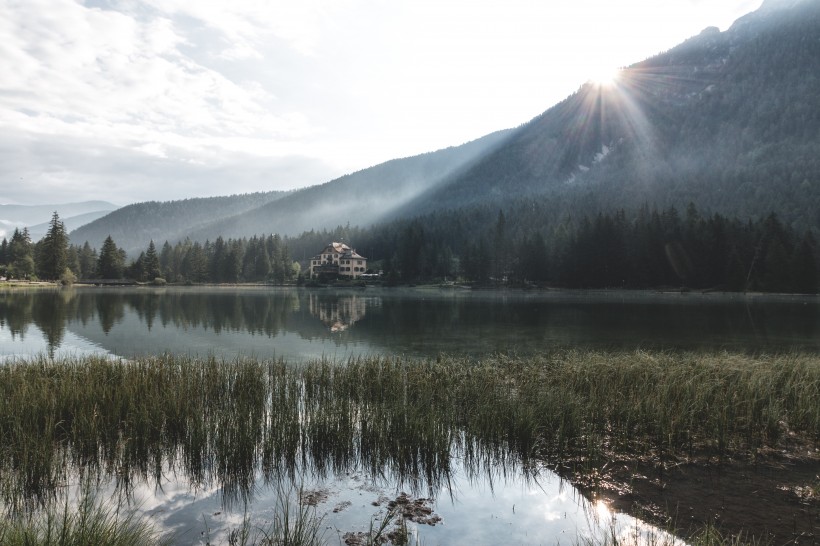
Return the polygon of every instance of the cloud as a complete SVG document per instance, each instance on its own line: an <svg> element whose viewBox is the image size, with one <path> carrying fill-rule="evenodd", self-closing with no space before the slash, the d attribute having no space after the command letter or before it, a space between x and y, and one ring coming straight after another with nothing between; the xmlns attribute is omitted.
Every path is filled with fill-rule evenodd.
<svg viewBox="0 0 820 546"><path fill-rule="evenodd" d="M150 174L159 175L165 184L174 183L173 174L187 178L197 173L215 173L239 160L272 168L282 164L292 165L297 142L318 131L301 112L286 110L262 85L250 78L232 78L197 61L187 50L192 46L186 36L188 30L175 21L180 12L149 9L143 4L128 4L132 9L121 11L88 6L66 0L50 1L32 0L0 4L0 58L4 58L4 76L0 85L0 124L5 136L1 153L10 156L0 169L6 183L16 183L24 176L48 191L100 193L116 201L108 181L95 188L95 181L119 177L148 181ZM186 11L191 17L200 13L209 21L220 20L227 37L247 36L250 41L259 29L252 10L241 19L222 12L198 8ZM303 158L304 176L288 175L288 183L301 186L324 181L314 177L329 170L322 163ZM219 189L206 186L212 181L205 177L193 195L210 194ZM22 193L5 187L0 199L9 200ZM133 171L118 172L113 168L126 163ZM27 188L32 196L38 195L38 188ZM248 186L251 180L243 180L238 187ZM237 165L237 170L254 171ZM209 4L196 2L193 7ZM156 169L161 163L166 171Z"/></svg>

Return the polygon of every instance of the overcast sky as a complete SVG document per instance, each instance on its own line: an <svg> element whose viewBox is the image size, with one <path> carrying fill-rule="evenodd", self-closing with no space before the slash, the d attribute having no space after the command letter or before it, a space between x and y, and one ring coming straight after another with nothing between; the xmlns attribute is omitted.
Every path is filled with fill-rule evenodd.
<svg viewBox="0 0 820 546"><path fill-rule="evenodd" d="M0 0L0 203L45 204L100 199L118 204L305 187L385 161L462 143L499 129L519 126L576 90L584 81L667 49L711 25L725 30L738 17L757 8L762 0L404 0L222 0Z"/></svg>

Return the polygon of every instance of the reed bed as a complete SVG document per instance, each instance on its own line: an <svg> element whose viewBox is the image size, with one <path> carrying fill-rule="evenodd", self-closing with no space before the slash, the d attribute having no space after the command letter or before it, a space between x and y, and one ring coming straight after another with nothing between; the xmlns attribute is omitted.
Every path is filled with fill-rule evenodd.
<svg viewBox="0 0 820 546"><path fill-rule="evenodd" d="M776 446L786 433L817 442L820 437L820 357L813 355L771 355L564 351L526 358L496 356L478 361L453 358L418 360L373 357L337 362L323 360L296 367L281 361L199 359L170 355L121 361L90 357L56 360L42 358L0 366L0 499L9 512L23 512L49 504L72 477L114 481L126 492L136 482L161 482L164 472L185 473L193 488L215 484L222 486L226 501L247 500L259 478L273 482L309 471L317 475L358 469L420 487L448 482L452 457L461 457L467 470L490 472L527 469L540 461L555 463L572 456L592 460L603 455L603 450L631 454L704 452L722 456Z"/></svg>
<svg viewBox="0 0 820 546"><path fill-rule="evenodd" d="M0 520L0 544L7 546L80 546L97 545L118 546L170 546L171 541L162 537L151 525L135 516L133 511L122 513L99 502L92 495L87 494L82 497L77 505L53 506L46 510L35 514L19 515Z"/></svg>

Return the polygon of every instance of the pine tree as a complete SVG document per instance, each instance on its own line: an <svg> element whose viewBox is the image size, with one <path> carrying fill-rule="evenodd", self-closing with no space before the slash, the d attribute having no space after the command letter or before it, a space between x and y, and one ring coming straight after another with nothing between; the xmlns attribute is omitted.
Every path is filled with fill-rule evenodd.
<svg viewBox="0 0 820 546"><path fill-rule="evenodd" d="M35 265L33 257L33 250L29 234L26 227L22 231L15 229L8 249L9 263L9 275L14 278L29 279L34 273L35 269Z"/></svg>
<svg viewBox="0 0 820 546"><path fill-rule="evenodd" d="M91 248L90 244L86 241L78 253L79 265L78 276L82 279L89 279L95 276L97 268L97 262L98 258L95 250Z"/></svg>
<svg viewBox="0 0 820 546"><path fill-rule="evenodd" d="M143 270L143 274L146 280L153 281L154 279L162 277L162 274L160 266L160 262L153 240L151 240L144 257Z"/></svg>
<svg viewBox="0 0 820 546"><path fill-rule="evenodd" d="M99 254L97 265L97 273L100 279L118 279L122 278L124 267L124 257L122 252L117 246L110 235L105 240Z"/></svg>
<svg viewBox="0 0 820 546"><path fill-rule="evenodd" d="M68 238L64 224L60 220L57 212L55 211L50 222L48 231L42 240L38 245L39 252L37 254L38 259L36 264L38 273L41 278L51 280L56 280L60 278L66 270L68 261Z"/></svg>

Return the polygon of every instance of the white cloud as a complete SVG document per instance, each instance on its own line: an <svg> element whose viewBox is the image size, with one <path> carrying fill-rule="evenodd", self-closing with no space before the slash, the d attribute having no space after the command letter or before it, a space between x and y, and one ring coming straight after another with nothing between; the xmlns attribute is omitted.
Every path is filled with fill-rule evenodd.
<svg viewBox="0 0 820 546"><path fill-rule="evenodd" d="M139 165L139 158L162 158L179 168L196 164L217 170L240 156L262 155L273 164L294 153L293 143L316 132L305 116L282 105L263 86L249 78L235 81L195 60L184 51L191 44L172 16L137 10L122 12L90 7L66 0L52 1L36 0L0 5L0 55L4 60L4 77L0 83L0 127L19 138L2 151L12 152L19 171L12 171L8 162L0 168L0 175L5 182L0 199L10 199L13 176L26 170L27 180L35 180L44 188L64 188L67 192L99 190L110 194L111 186L93 188L94 171L116 166L118 155L131 155L136 169L150 171L151 164ZM290 185L306 185L324 180L307 177L303 180L289 180ZM53 146L62 160L53 165L46 146ZM214 193L208 184L215 181L203 180L203 193ZM90 162L67 161L71 153ZM230 30L240 34L245 27L237 23ZM326 167L311 170L327 173Z"/></svg>

